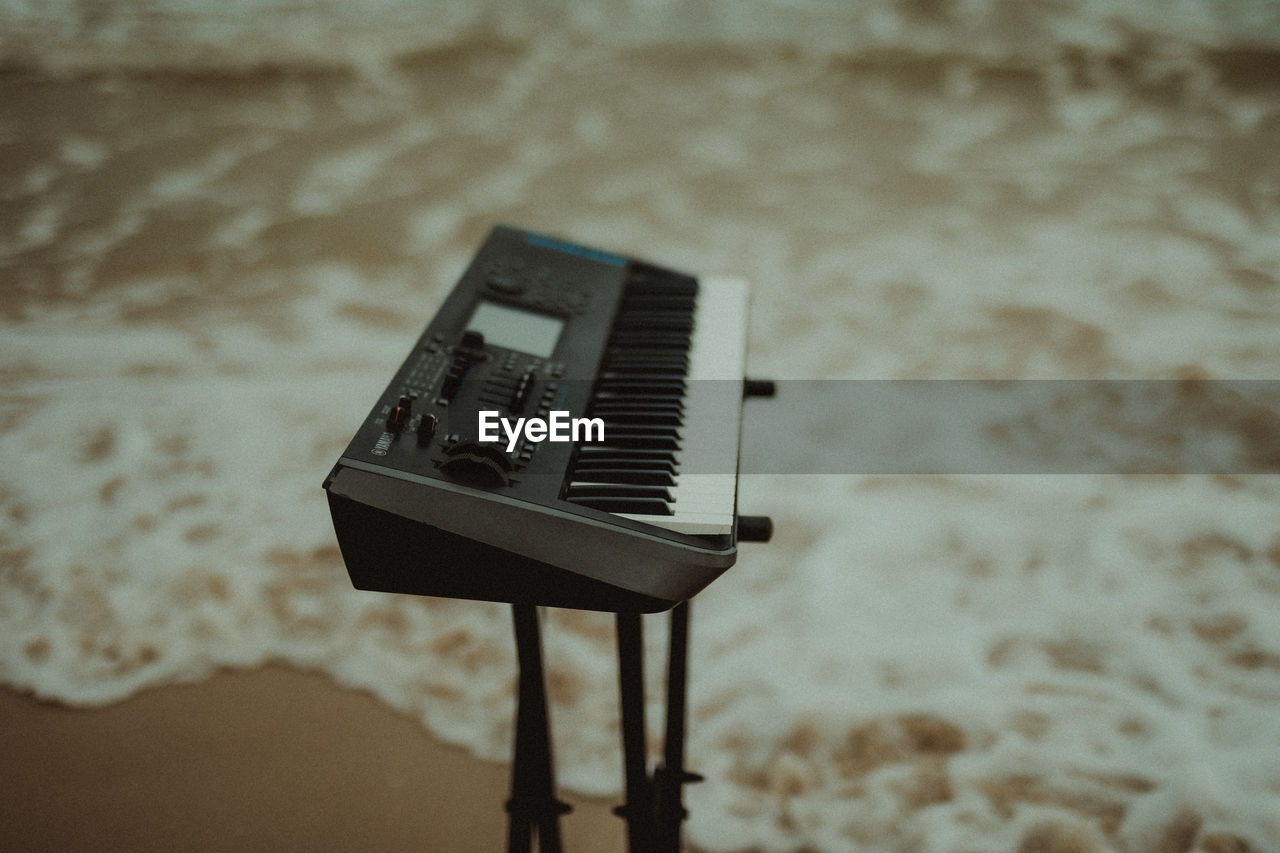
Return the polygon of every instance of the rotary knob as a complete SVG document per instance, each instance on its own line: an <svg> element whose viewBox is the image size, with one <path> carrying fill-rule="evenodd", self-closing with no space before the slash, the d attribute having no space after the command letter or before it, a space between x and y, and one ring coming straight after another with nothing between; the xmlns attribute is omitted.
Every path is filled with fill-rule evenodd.
<svg viewBox="0 0 1280 853"><path fill-rule="evenodd" d="M440 466L440 471L450 478L480 488L491 488L509 485L512 465L507 456L497 446L468 441L457 444L446 451L447 458Z"/></svg>

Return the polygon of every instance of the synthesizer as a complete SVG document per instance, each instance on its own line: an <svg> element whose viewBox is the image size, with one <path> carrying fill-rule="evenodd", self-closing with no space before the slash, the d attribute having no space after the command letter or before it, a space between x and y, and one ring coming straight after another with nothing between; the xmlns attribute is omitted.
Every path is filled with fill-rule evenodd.
<svg viewBox="0 0 1280 853"><path fill-rule="evenodd" d="M360 589L619 612L658 612L689 599L734 564L737 552L736 486L747 324L747 286L738 279L691 276L646 262L504 225L494 227L324 482L337 539L354 586Z"/></svg>

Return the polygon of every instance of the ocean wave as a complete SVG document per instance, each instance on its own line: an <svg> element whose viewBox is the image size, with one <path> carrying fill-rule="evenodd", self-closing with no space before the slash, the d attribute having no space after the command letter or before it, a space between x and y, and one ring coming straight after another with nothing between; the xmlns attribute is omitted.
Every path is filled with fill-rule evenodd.
<svg viewBox="0 0 1280 853"><path fill-rule="evenodd" d="M126 70L232 72L269 68L308 72L383 73L418 57L481 36L518 40L545 39L633 46L660 43L706 44L875 58L903 56L950 57L988 64L1042 64L1073 56L1123 56L1145 63L1168 64L1206 53L1280 51L1280 6L1260 0L1186 0L1170 3L1087 0L1024 2L1009 0L884 0L855 4L802 0L775 0L730 4L628 0L588 4L545 0L523 4L369 0L299 4L275 0L242 0L210 6L189 0L84 3L67 0L38 4L8 0L0 3L0 64L8 68L69 72Z"/></svg>

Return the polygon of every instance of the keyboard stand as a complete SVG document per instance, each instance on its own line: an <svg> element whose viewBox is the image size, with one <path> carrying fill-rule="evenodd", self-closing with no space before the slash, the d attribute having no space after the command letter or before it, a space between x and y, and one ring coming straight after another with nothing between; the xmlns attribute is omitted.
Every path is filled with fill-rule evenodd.
<svg viewBox="0 0 1280 853"><path fill-rule="evenodd" d="M683 806L682 786L703 778L683 770L687 647L689 604L685 601L672 610L664 762L650 775L648 770L644 706L642 621L640 614L616 613L626 803L613 811L627 821L628 849L634 853L679 850L681 824L687 814ZM535 606L518 604L512 606L520 670L511 791L506 807L509 814L508 852L530 851L536 834L540 853L561 853L558 819L572 808L556 798L538 618Z"/></svg>
<svg viewBox="0 0 1280 853"><path fill-rule="evenodd" d="M682 821L688 816L683 804L683 785L703 780L701 776L684 770L684 747L686 720L687 658L690 605L686 600L671 611L667 680L666 730L662 761L651 775L648 770L643 671L643 631L640 613L616 613L625 802L613 811L626 821L629 853L679 853ZM538 617L535 605L513 604L513 612L519 669L518 698L509 813L508 853L531 852L535 827L540 853L561 853L558 819L572 808L556 798ZM739 516L739 541L768 541L773 530L769 518Z"/></svg>

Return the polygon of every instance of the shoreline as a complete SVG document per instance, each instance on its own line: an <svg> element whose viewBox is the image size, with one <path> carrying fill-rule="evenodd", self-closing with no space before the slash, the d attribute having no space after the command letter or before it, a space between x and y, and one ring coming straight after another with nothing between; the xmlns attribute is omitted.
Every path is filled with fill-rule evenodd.
<svg viewBox="0 0 1280 853"><path fill-rule="evenodd" d="M39 699L8 687L0 688L0 718L9 734L0 759L5 766L0 848L29 850L280 850L285 849L494 851L505 846L509 765L483 761L430 735L418 722L366 694L341 687L326 676L273 664L248 671L223 670L200 682L154 688L106 707L82 709ZM610 812L615 803L559 792L574 810L560 821L566 851L624 850L624 823Z"/></svg>

